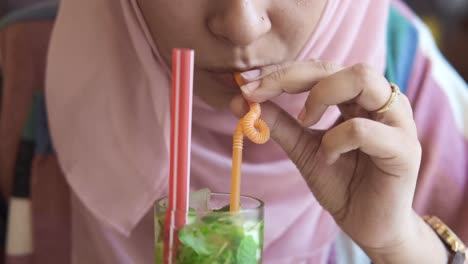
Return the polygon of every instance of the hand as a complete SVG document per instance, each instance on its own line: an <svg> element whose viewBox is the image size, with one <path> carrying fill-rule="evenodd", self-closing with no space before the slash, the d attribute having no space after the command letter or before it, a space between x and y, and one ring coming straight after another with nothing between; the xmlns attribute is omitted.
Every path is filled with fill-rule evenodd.
<svg viewBox="0 0 468 264"><path fill-rule="evenodd" d="M261 69L257 77L243 78L249 83L242 87L245 99L262 103L262 118L270 125L272 138L284 149L301 172L310 189L318 201L334 218L339 226L357 243L364 249L370 252L396 248L410 241L414 242L414 230L419 230L420 221L412 209L412 205L421 156L421 150L410 104L405 95L400 95L397 102L386 113L378 114L373 112L386 104L392 92L389 83L381 74L365 65L357 65L343 69L334 65L312 61L270 66ZM284 93L295 94L309 92L304 108L297 120L268 100ZM335 126L325 131L314 130L308 128L319 120L329 106L337 105L342 114ZM233 99L232 106L233 112L241 116L247 111L246 101L240 97Z"/></svg>

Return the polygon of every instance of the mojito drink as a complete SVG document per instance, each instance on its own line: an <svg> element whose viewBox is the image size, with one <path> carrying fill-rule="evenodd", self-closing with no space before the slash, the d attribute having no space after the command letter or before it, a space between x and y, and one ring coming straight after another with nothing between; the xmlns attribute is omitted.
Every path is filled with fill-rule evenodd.
<svg viewBox="0 0 468 264"><path fill-rule="evenodd" d="M196 194L190 197L190 207L187 224L178 232L178 240L175 250L174 264L251 264L261 263L262 259L263 239L263 202L252 197L241 196L241 210L234 213L229 212L229 194L214 194L202 195ZM164 234L165 214L167 206L167 200L163 198L157 202L155 213L156 247L155 246L156 263L168 263L163 261L165 240Z"/></svg>

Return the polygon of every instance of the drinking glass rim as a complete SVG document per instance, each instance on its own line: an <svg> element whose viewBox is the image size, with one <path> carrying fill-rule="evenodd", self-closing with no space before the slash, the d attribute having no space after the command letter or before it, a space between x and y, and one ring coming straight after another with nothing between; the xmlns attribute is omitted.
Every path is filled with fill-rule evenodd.
<svg viewBox="0 0 468 264"><path fill-rule="evenodd" d="M242 195L241 193L240 197L241 199L243 198L247 198L255 201L258 202L258 206L257 206L253 208L241 208L240 207L239 212L244 212L262 210L264 207L264 201L258 198L254 197L250 195ZM160 204L163 200L167 200L168 196L168 195L162 197L157 199L154 204L154 207L158 206L163 206L162 208L166 207L167 209L167 203L165 206ZM210 192L210 197L211 195L226 196L230 197L230 193L220 192ZM216 212L219 213L227 213L225 212Z"/></svg>

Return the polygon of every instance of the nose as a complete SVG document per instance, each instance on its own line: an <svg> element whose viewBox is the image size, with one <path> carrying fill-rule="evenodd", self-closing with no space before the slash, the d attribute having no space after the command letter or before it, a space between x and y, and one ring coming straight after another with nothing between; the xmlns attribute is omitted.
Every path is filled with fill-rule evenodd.
<svg viewBox="0 0 468 264"><path fill-rule="evenodd" d="M234 0L226 1L215 0L218 7L212 16L208 19L208 26L211 32L216 36L227 41L236 46L247 46L263 36L265 34L271 30L271 22L268 16L266 8L260 6L259 2L263 2L264 1L244 0Z"/></svg>

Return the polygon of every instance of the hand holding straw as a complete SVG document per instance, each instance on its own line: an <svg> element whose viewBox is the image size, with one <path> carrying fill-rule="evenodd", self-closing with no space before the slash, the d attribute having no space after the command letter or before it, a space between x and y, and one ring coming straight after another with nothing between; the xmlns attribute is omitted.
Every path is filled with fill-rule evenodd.
<svg viewBox="0 0 468 264"><path fill-rule="evenodd" d="M176 246L178 243L178 231L185 225L187 220L190 174L190 156L191 134L192 108L193 82L194 52L188 49L173 49L172 60L172 85L171 108L171 124L170 157L169 192L164 229L165 234L164 247L164 263L170 264L173 263L176 255Z"/></svg>
<svg viewBox="0 0 468 264"><path fill-rule="evenodd" d="M239 122L235 130L233 138L233 146L232 167L231 184L230 211L233 212L238 211L240 207L240 192L241 172L243 141L244 134L253 142L257 144L263 144L267 142L270 135L270 131L266 123L260 119L261 111L260 104L258 103L249 102L250 110ZM243 85L243 81L241 75L237 73L234 76L239 86Z"/></svg>

